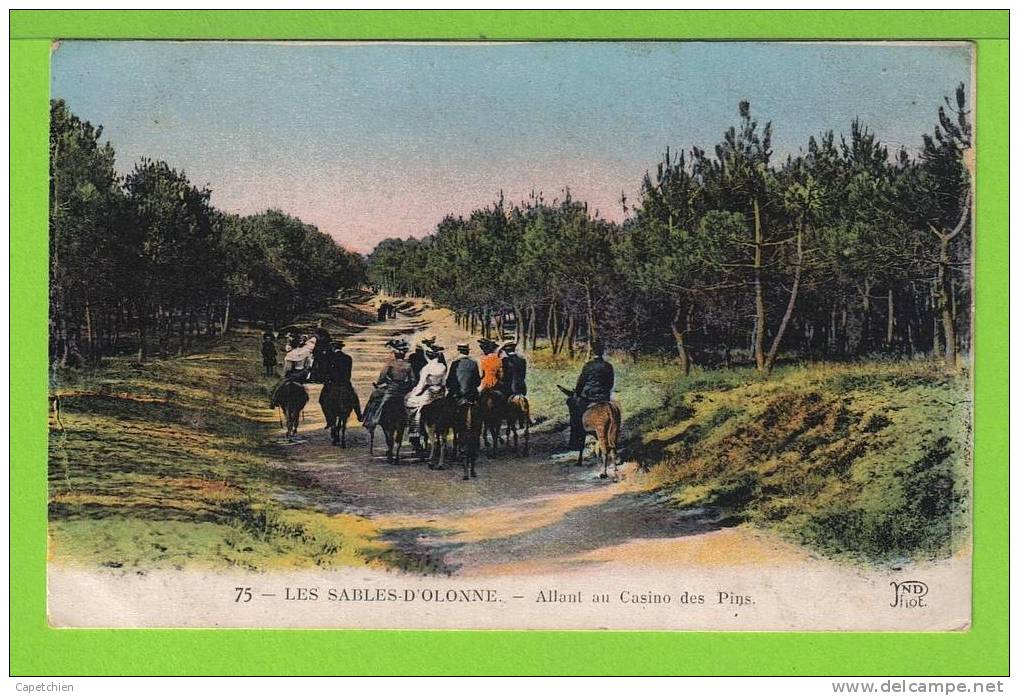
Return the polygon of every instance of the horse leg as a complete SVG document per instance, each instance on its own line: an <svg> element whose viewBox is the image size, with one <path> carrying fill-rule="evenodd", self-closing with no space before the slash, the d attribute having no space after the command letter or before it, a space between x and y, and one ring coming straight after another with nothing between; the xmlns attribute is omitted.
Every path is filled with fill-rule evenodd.
<svg viewBox="0 0 1019 696"><path fill-rule="evenodd" d="M340 446L344 449L346 447L345 440L345 435L347 424L347 420L349 417L349 412L346 418L341 419L339 424L340 438Z"/></svg>
<svg viewBox="0 0 1019 696"><path fill-rule="evenodd" d="M374 437L375 429L371 428L369 431L369 455L373 457L373 453Z"/></svg>
<svg viewBox="0 0 1019 696"><path fill-rule="evenodd" d="M529 416L525 415L524 426L524 445L523 452L524 456L529 456L529 424L530 426Z"/></svg>
<svg viewBox="0 0 1019 696"><path fill-rule="evenodd" d="M604 479L608 478L607 470L608 466L608 451L607 444L599 437L598 444L598 448L600 451L600 455L603 465L603 471L600 475L600 478Z"/></svg>
<svg viewBox="0 0 1019 696"><path fill-rule="evenodd" d="M386 456L388 462L392 463L396 463L393 458L394 440L393 433L384 428L383 427L383 432L386 440L387 452Z"/></svg>
<svg viewBox="0 0 1019 696"><path fill-rule="evenodd" d="M584 442L581 443L578 454L578 459L576 464L577 468L583 466L584 462L584 449L586 442L586 437Z"/></svg>

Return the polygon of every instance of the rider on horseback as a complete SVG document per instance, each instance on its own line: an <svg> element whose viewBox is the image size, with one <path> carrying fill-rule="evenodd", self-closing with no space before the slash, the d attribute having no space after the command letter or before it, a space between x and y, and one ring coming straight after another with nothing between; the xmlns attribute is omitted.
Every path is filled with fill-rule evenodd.
<svg viewBox="0 0 1019 696"><path fill-rule="evenodd" d="M408 410L409 422L408 433L410 441L416 453L421 450L420 420L422 408L446 396L446 366L441 359L443 347L435 345L432 340L425 344L429 349L423 352L427 362L419 369L417 385L405 399L405 404Z"/></svg>
<svg viewBox="0 0 1019 696"><path fill-rule="evenodd" d="M582 448L585 437L585 433L582 421L583 415L587 408L596 403L610 401L614 383L614 371L612 365L604 359L604 344L596 338L591 344L592 358L584 365L578 378L574 392L577 400L577 406L571 413L570 449Z"/></svg>
<svg viewBox="0 0 1019 696"><path fill-rule="evenodd" d="M387 341L386 346L392 350L393 358L384 365L375 384L376 389L372 394L365 408L363 422L366 428L372 429L377 426L385 403L389 400L399 398L401 402L414 385L411 367L405 358L409 347L404 340L393 340Z"/></svg>
<svg viewBox="0 0 1019 696"><path fill-rule="evenodd" d="M508 397L527 394L526 378L527 360L516 353L516 342L511 340L505 343L500 350L503 354L502 363L502 379L498 388Z"/></svg>
<svg viewBox="0 0 1019 696"><path fill-rule="evenodd" d="M461 356L450 364L446 381L446 387L448 394L460 404L477 401L478 389L481 383L481 378L478 363L469 356L469 344L461 343L456 346Z"/></svg>
<svg viewBox="0 0 1019 696"><path fill-rule="evenodd" d="M331 382L337 384L350 395L355 415L359 422L363 420L359 399L351 382L352 370L352 357L341 350L345 344L340 338L332 341L325 356L324 382Z"/></svg>
<svg viewBox="0 0 1019 696"><path fill-rule="evenodd" d="M503 398L507 395L497 392L503 379L503 369L502 360L496 351L497 345L494 341L483 337L479 342L483 355L480 360L479 367L481 375L480 391L494 390Z"/></svg>

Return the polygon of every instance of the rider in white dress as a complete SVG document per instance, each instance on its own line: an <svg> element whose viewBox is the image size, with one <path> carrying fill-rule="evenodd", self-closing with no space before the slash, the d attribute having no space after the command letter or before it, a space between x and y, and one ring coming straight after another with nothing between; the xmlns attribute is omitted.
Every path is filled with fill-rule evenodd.
<svg viewBox="0 0 1019 696"><path fill-rule="evenodd" d="M420 370L417 384L405 399L405 404L408 410L408 433L410 440L416 451L420 449L420 414L423 407L446 396L445 385L447 366L440 361L441 354L444 349L440 346L432 345L426 353L427 362Z"/></svg>

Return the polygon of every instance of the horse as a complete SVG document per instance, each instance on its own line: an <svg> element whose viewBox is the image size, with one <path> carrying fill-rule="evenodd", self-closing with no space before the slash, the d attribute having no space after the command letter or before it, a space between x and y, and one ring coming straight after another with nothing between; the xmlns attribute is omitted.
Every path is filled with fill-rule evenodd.
<svg viewBox="0 0 1019 696"><path fill-rule="evenodd" d="M505 416L505 402L499 393L489 388L480 393L478 403L480 415L482 436L485 446L489 446L489 435L492 440L492 454L496 452L501 441L501 426Z"/></svg>
<svg viewBox="0 0 1019 696"><path fill-rule="evenodd" d="M324 383L319 396L319 401L326 423L326 428L330 430L331 441L334 446L338 445L345 448L345 436L348 420L353 409L357 396L349 386L330 380Z"/></svg>
<svg viewBox="0 0 1019 696"><path fill-rule="evenodd" d="M455 403L448 397L443 397L421 408L420 417L420 431L423 437L426 449L430 449L429 462L429 469L445 469L445 462L446 440L449 433L453 428L454 413Z"/></svg>
<svg viewBox="0 0 1019 696"><path fill-rule="evenodd" d="M286 417L286 437L289 441L297 432L300 415L308 402L309 398L307 391L303 385L295 381L287 381L280 385L276 392L271 404L272 408L281 407Z"/></svg>
<svg viewBox="0 0 1019 696"><path fill-rule="evenodd" d="M464 481L476 477L475 465L477 458L482 428L482 420L480 407L477 401L469 400L453 401L453 416L452 420L454 435L454 440L457 448L462 447L463 453Z"/></svg>
<svg viewBox="0 0 1019 696"><path fill-rule="evenodd" d="M387 461L394 464L399 464L404 432L407 425L407 413L402 398L397 396L386 399L382 406L382 410L379 416L378 424L382 429L387 443ZM369 431L369 454L374 455L374 442L375 426L370 426Z"/></svg>
<svg viewBox="0 0 1019 696"><path fill-rule="evenodd" d="M510 397L507 401L504 414L507 428L506 433L507 444L511 433L513 438L513 446L515 453L518 449L518 429L523 427L524 435L524 442L523 455L529 455L529 427L531 423L529 402L526 396L518 394Z"/></svg>
<svg viewBox="0 0 1019 696"><path fill-rule="evenodd" d="M619 482L618 471L618 444L621 425L621 411L619 405L612 401L597 402L589 405L582 414L578 413L581 403L576 393L557 384L558 389L567 396L566 404L571 415L571 422L579 419L586 439L586 433L595 434L597 443L596 453L600 453L603 464L603 471L599 478L608 478L607 471L610 457L614 464L613 481ZM583 466L584 442L580 443L577 466Z"/></svg>

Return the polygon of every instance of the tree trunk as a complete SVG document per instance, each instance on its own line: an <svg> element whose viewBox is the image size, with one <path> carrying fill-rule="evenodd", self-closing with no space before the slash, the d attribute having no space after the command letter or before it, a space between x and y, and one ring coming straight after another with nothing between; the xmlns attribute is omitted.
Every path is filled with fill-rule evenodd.
<svg viewBox="0 0 1019 696"><path fill-rule="evenodd" d="M950 368L955 368L957 364L957 349L955 323L950 300L947 278L947 274L950 262L949 249L950 239L946 236L942 236L941 240L937 281L937 304L942 324L945 347L945 364Z"/></svg>
<svg viewBox="0 0 1019 696"><path fill-rule="evenodd" d="M754 221L754 281L755 303L754 343L753 348L756 366L758 371L763 372L767 369L764 347L766 323L763 285L762 281L763 253L763 233L761 222L759 203L756 196L753 201Z"/></svg>
<svg viewBox="0 0 1019 696"><path fill-rule="evenodd" d="M680 318L682 314L682 307L678 304L670 324L670 328L676 344L677 352L677 362L684 375L688 375L690 370L690 362L687 350L685 344L683 328L680 325Z"/></svg>
<svg viewBox="0 0 1019 696"><path fill-rule="evenodd" d="M142 363L146 360L147 354L146 338L147 330L147 318L144 311L139 310L138 316L139 322L139 345L137 357L137 362Z"/></svg>
<svg viewBox="0 0 1019 696"><path fill-rule="evenodd" d="M793 283L785 311L773 340L766 359L766 370L769 375L773 369L780 345L790 319L793 314L800 282L803 259L803 245L804 225L801 220L797 236L797 252Z"/></svg>
<svg viewBox="0 0 1019 696"><path fill-rule="evenodd" d="M221 333L225 335L229 329L230 323L231 297L229 294L226 296L226 300L223 320L222 325Z"/></svg>
<svg viewBox="0 0 1019 696"><path fill-rule="evenodd" d="M93 323L90 302L86 299L84 311L84 319L86 332L87 348L87 360L90 364L95 362L95 344L93 328Z"/></svg>
<svg viewBox="0 0 1019 696"><path fill-rule="evenodd" d="M871 278L865 278L862 293L862 304L863 318L861 330L861 336L857 351L858 354L864 354L870 352L871 348L871 337L870 294L873 284Z"/></svg>
<svg viewBox="0 0 1019 696"><path fill-rule="evenodd" d="M594 312L590 284L585 284L587 309L588 337L588 344L587 351L590 358L593 342L598 339L598 334Z"/></svg>
<svg viewBox="0 0 1019 696"><path fill-rule="evenodd" d="M565 339L567 344L568 356L572 359L575 355L575 348L574 343L576 328L576 320L575 315L571 312L569 316Z"/></svg>
<svg viewBox="0 0 1019 696"><path fill-rule="evenodd" d="M527 330L531 350L536 350L537 346L537 332L536 309L533 303L530 307Z"/></svg>
<svg viewBox="0 0 1019 696"><path fill-rule="evenodd" d="M894 338L895 317L894 312L893 289L889 287L887 295L887 318L885 344L887 349L891 350L893 346Z"/></svg>

